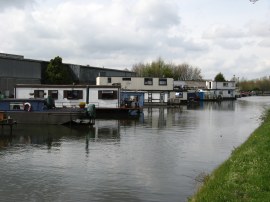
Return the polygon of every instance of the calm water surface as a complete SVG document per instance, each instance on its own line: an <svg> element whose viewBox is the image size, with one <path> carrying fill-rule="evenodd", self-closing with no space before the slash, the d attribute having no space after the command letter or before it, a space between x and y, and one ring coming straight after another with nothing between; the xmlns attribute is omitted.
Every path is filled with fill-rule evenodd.
<svg viewBox="0 0 270 202"><path fill-rule="evenodd" d="M178 108L145 108L143 117L138 120L97 120L94 128L83 127L71 129L63 126L14 126L13 137L7 136L8 131L2 131L0 138L0 201L127 201L186 201L188 196L194 193L200 177L204 173L209 173L229 157L233 149L245 141L248 137L260 124L260 117L263 111L270 106L270 97L249 97L220 103L203 103L199 106L190 109L185 106Z"/></svg>

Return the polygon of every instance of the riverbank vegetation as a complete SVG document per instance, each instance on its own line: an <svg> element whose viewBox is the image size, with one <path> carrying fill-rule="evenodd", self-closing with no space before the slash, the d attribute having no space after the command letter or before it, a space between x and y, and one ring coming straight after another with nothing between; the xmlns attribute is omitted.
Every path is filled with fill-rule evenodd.
<svg viewBox="0 0 270 202"><path fill-rule="evenodd" d="M255 130L245 143L233 151L231 157L215 170L211 175L205 176L204 183L193 197L188 200L193 202L202 201L270 201L270 128L270 110L268 110L263 118L263 122L259 128Z"/></svg>
<svg viewBox="0 0 270 202"><path fill-rule="evenodd" d="M262 91L262 92L266 91L270 91L270 81L269 77L266 77L262 78L254 80L243 80L239 82L239 86L241 90L246 91Z"/></svg>

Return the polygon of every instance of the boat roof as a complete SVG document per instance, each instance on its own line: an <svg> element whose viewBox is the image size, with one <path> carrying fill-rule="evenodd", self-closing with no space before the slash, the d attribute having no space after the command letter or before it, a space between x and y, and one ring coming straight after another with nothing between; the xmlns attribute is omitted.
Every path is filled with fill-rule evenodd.
<svg viewBox="0 0 270 202"><path fill-rule="evenodd" d="M0 101L9 102L43 102L47 99L41 98L6 98L4 99L0 99Z"/></svg>
<svg viewBox="0 0 270 202"><path fill-rule="evenodd" d="M73 84L68 85L64 85L48 84L17 84L16 83L15 88L59 88L57 89L64 88L115 88L113 89L121 88L121 86L117 85L87 85L79 84L71 85Z"/></svg>

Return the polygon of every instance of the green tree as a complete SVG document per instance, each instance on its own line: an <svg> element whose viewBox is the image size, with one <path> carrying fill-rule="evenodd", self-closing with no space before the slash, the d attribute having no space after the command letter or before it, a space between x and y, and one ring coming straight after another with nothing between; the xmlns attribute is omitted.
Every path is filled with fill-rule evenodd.
<svg viewBox="0 0 270 202"><path fill-rule="evenodd" d="M173 77L173 72L170 64L165 63L165 61L161 58L159 57L157 60L146 64L140 63L133 65L132 70L133 71L137 73L137 76L144 77L166 77L170 78Z"/></svg>
<svg viewBox="0 0 270 202"><path fill-rule="evenodd" d="M218 73L215 77L214 81L218 82L222 82L226 81L222 73Z"/></svg>
<svg viewBox="0 0 270 202"><path fill-rule="evenodd" d="M72 83L72 79L71 72L68 66L65 66L62 62L62 58L58 56L53 59L50 60L50 62L47 67L46 72L46 83L53 84L70 84Z"/></svg>
<svg viewBox="0 0 270 202"><path fill-rule="evenodd" d="M133 71L137 73L137 76L142 77L163 77L172 78L176 80L202 80L201 71L199 68L195 68L185 63L180 65L176 65L172 63L167 63L161 58L156 59L158 60L146 64L140 63L133 65L132 70Z"/></svg>

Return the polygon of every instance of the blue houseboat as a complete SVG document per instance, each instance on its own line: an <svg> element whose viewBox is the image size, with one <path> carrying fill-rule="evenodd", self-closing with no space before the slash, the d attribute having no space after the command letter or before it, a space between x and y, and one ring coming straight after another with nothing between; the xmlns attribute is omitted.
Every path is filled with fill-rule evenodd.
<svg viewBox="0 0 270 202"><path fill-rule="evenodd" d="M49 103L47 99L0 99L0 111L5 113L6 116L11 118L19 124L66 124L75 120L83 118L86 116L86 110L78 108L54 108L52 103Z"/></svg>

